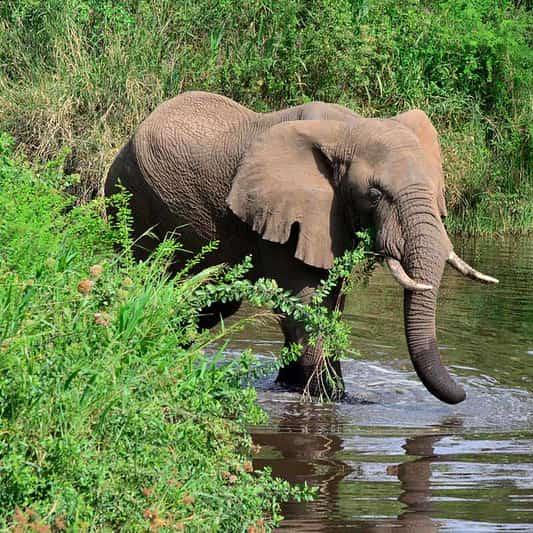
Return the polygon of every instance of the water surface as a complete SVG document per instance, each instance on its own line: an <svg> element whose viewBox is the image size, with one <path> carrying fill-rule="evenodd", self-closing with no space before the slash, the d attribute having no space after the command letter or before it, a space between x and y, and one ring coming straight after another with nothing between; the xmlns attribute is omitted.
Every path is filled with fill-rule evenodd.
<svg viewBox="0 0 533 533"><path fill-rule="evenodd" d="M455 240L456 250L476 267L500 279L500 286L488 287L463 278L450 269L446 270L440 294L437 322L439 347L448 367L467 391L467 400L456 406L445 405L429 395L416 377L409 361L403 331L401 290L384 271L378 268L367 287L350 294L344 315L352 327L353 358L342 363L349 400L329 405L302 404L298 396L275 387L272 376L258 383L260 402L271 416L268 425L252 428L254 441L262 446L255 467L269 466L276 475L294 482L306 482L319 488L317 499L309 504L291 503L284 505L282 531L533 531L533 240ZM283 341L276 325L267 323L244 330L231 346L237 350L251 346L267 363L279 350Z"/></svg>

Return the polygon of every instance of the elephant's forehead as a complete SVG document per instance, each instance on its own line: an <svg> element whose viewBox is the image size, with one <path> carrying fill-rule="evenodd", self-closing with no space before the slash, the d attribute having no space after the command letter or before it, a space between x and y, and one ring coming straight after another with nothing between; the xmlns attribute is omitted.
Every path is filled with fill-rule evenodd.
<svg viewBox="0 0 533 533"><path fill-rule="evenodd" d="M394 119L386 118L388 119L377 119L372 121L377 135L390 146L394 147L398 145L415 147L420 145L418 138L412 129Z"/></svg>
<svg viewBox="0 0 533 533"><path fill-rule="evenodd" d="M354 158L366 160L371 165L395 166L408 165L410 159L424 159L419 141L412 131L395 121L389 120L372 120L367 121L365 127L350 128L345 143L347 147L352 146Z"/></svg>

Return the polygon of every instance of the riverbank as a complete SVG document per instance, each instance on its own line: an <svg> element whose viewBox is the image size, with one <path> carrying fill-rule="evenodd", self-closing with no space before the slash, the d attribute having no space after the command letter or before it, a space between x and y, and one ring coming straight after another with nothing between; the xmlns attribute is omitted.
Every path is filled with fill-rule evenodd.
<svg viewBox="0 0 533 533"><path fill-rule="evenodd" d="M0 137L0 529L11 528L15 531L162 530L267 532L279 519L279 502L291 497L306 498L307 491L290 488L287 482L272 479L268 471L255 472L251 461L254 450L245 426L265 420L253 388L244 386L251 374L251 356L245 354L230 364L219 364L220 356L205 355L211 344L224 338L227 332L197 334L195 325L199 310L194 306L196 292L213 277L214 271L166 279L165 266L177 245L164 242L148 263L136 263L130 258L126 213L117 228L111 230L101 217L102 203L98 200L70 210L73 199L60 191L67 179L61 171L62 159L36 170L13 157L8 137ZM123 248L120 254L113 251L118 240Z"/></svg>
<svg viewBox="0 0 533 533"><path fill-rule="evenodd" d="M109 162L142 119L160 102L185 90L198 89L222 93L260 112L316 100L338 102L368 116L390 116L417 106L427 111L441 134L451 231L472 233L525 232L533 229L533 84L533 15L524 2L477 0L473 3L444 0L433 2L362 2L318 0L306 1L186 1L176 4L155 0L125 1L95 0L7 0L0 9L0 130L9 131L30 160L50 161L64 148L71 150L65 164L66 174L80 173L82 180L74 189L83 200L97 192Z"/></svg>

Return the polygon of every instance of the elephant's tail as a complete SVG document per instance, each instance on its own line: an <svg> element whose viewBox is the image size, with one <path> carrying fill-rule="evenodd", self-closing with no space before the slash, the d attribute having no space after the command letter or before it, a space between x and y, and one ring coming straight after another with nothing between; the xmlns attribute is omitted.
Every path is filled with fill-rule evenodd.
<svg viewBox="0 0 533 533"><path fill-rule="evenodd" d="M104 196L108 198L125 190L130 195L129 204L133 221L132 236L135 243L134 251L136 258L144 260L157 245L160 239L156 234L160 221L162 210L161 202L155 197L154 193L144 177L137 163L133 142L131 140L122 147L109 168L104 187ZM113 202L107 202L106 213L109 221L113 223L117 213Z"/></svg>

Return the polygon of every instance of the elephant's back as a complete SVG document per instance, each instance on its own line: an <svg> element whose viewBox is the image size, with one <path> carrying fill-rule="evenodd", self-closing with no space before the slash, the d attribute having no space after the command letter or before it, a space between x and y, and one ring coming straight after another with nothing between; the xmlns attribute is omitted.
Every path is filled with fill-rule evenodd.
<svg viewBox="0 0 533 533"><path fill-rule="evenodd" d="M221 95L198 91L192 91L183 93L160 104L145 120L139 129L138 134L145 134L155 129L174 135L179 132L179 139L191 143L197 142L203 145L210 142L216 142L219 138L220 134L230 129L241 127L243 123L249 120L255 113L234 101Z"/></svg>
<svg viewBox="0 0 533 533"><path fill-rule="evenodd" d="M238 141L241 131L257 114L224 96L198 91L184 93L160 104L142 123L135 134L134 141L141 169L150 166L149 158L155 156L166 157L167 161L180 165L185 161L198 165L202 160L241 151Z"/></svg>
<svg viewBox="0 0 533 533"><path fill-rule="evenodd" d="M223 96L202 92L187 92L163 103L155 109L139 127L133 139L137 162L146 180L156 193L175 214L184 214L197 233L208 239L217 237L215 224L218 217L222 216L225 209L225 199L231 186L231 181L244 151L243 141L247 127L257 114Z"/></svg>

